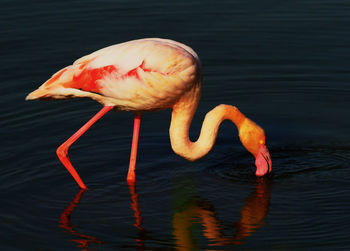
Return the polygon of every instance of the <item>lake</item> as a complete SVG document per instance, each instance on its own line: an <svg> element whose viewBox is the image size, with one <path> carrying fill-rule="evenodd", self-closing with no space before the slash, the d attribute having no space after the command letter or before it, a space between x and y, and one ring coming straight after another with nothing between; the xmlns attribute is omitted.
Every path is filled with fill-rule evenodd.
<svg viewBox="0 0 350 251"><path fill-rule="evenodd" d="M110 1L15 1L3 0L0 9L1 76L0 123L1 146L0 191L1 204L0 211L0 250L349 250L350 194L350 2L343 0L277 1L267 0L203 1ZM80 57L103 47L143 37L157 37L168 38L187 44L197 52L203 65L203 90L200 104L191 126L190 135L193 140L197 139L205 113L220 103L235 105L246 115L265 129L273 166L271 176L255 178L254 158L244 149L239 141L236 128L229 122L222 123L214 149L205 157L193 163L185 160L173 153L169 138L170 110L143 114L135 186L128 186L126 181L132 134L133 114L126 112L109 112L70 148L70 159L87 186L88 190L81 190L58 159L55 152L58 146L68 138L100 109L101 105L91 100L83 99L47 101L24 101L25 96L44 82L54 73Z"/></svg>

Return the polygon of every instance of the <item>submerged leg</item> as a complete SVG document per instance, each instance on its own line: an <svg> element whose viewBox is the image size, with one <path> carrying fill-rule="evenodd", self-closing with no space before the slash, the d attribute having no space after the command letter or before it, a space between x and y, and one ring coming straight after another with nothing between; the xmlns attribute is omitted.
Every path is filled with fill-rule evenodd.
<svg viewBox="0 0 350 251"><path fill-rule="evenodd" d="M85 185L71 163L68 156L68 150L71 145L82 135L98 120L110 110L114 107L112 106L105 106L94 116L83 126L67 140L60 146L57 148L56 152L58 156L58 157L62 163L70 173L78 184L82 189L86 189Z"/></svg>
<svg viewBox="0 0 350 251"><path fill-rule="evenodd" d="M139 137L140 123L141 119L141 115L137 113L135 113L134 122L133 136L132 143L130 158L128 175L127 176L127 182L130 183L134 183L135 181L135 170L137 154L138 141Z"/></svg>

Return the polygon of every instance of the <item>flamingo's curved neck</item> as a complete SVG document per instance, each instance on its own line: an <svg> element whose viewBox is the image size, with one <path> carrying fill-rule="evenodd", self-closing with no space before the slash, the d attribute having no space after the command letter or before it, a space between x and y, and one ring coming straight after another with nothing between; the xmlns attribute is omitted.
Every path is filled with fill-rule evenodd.
<svg viewBox="0 0 350 251"><path fill-rule="evenodd" d="M175 153L191 161L194 161L206 155L212 148L215 142L220 124L225 120L231 120L237 127L239 129L246 117L235 107L230 105L219 105L206 114L201 130L200 135L197 141L193 142L189 139L189 131L190 125L199 101L199 95L197 98L187 99L179 102L174 105L172 112L172 117L170 127L170 138L172 147ZM197 95L189 95L187 97L194 97Z"/></svg>

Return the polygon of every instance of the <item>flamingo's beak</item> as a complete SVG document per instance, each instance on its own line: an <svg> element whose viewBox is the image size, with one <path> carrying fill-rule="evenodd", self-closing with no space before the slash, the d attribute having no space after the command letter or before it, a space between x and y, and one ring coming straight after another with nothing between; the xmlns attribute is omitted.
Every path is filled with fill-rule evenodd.
<svg viewBox="0 0 350 251"><path fill-rule="evenodd" d="M272 164L270 155L266 145L261 145L257 154L255 163L256 167L256 176L262 176L270 172L271 172Z"/></svg>

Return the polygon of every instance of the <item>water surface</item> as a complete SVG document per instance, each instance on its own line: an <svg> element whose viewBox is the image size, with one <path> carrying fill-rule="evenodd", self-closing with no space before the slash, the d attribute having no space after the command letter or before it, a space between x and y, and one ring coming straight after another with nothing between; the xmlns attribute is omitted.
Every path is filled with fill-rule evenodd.
<svg viewBox="0 0 350 251"><path fill-rule="evenodd" d="M178 1L174 2L142 1L105 1L59 1L54 2L2 1L0 12L1 73L0 126L1 143L0 196L2 203L0 210L1 249L6 250L346 250L350 248L348 227L350 204L349 200L350 120L350 34L350 4L346 0L302 1ZM204 78L202 98L191 128L191 138L195 139L198 135L204 115L217 104L224 103L235 105L265 129L273 164L273 173L268 177L257 179L254 175L254 160L240 144L235 127L227 122L223 123L214 149L208 156L194 163L186 162L171 151L168 133L170 111L144 114L141 126L136 185L129 187L125 180L128 166L133 114L110 112L70 148L70 158L89 189L85 192L80 190L55 155L56 148L100 109L100 105L91 100L80 100L25 102L24 97L46 80L56 71L70 64L79 57L105 46L142 37L165 37L184 42L198 53L202 61Z"/></svg>

